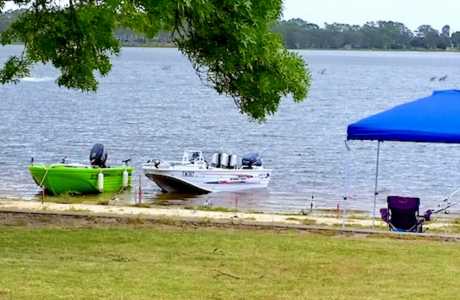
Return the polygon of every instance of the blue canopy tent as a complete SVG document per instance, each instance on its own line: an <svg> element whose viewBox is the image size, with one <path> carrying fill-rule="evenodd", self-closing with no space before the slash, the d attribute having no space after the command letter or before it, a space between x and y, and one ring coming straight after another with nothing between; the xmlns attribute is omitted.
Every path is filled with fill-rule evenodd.
<svg viewBox="0 0 460 300"><path fill-rule="evenodd" d="M347 133L347 140L370 140L377 141L377 153L374 196L373 216L375 221L375 217L379 169L380 147L381 142L386 141L414 142L435 143L460 143L460 90L444 90L442 91L436 91L430 96L397 106L389 110L374 115L361 120L348 126Z"/></svg>

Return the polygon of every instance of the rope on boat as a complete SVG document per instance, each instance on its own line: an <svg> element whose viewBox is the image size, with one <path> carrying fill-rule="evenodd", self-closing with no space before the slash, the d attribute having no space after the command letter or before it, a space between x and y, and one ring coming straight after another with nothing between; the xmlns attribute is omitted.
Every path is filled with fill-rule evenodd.
<svg viewBox="0 0 460 300"><path fill-rule="evenodd" d="M42 189L43 187L44 180L45 180L48 173L49 168L47 167L45 167L45 173L39 185Z"/></svg>
<svg viewBox="0 0 460 300"><path fill-rule="evenodd" d="M44 202L45 190L45 189L43 185L44 182L48 173L49 167L45 167L45 172L43 177L39 185L42 189L42 203Z"/></svg>

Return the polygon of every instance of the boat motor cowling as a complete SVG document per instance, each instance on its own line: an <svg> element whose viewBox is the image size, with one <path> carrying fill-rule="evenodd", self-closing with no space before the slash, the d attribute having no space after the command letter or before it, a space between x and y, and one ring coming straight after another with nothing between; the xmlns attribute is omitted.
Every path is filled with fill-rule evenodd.
<svg viewBox="0 0 460 300"><path fill-rule="evenodd" d="M261 156L257 153L252 153L245 155L242 159L242 163L243 167L251 168L254 166L262 166L262 160Z"/></svg>
<svg viewBox="0 0 460 300"><path fill-rule="evenodd" d="M92 147L89 158L90 160L91 166L95 167L106 168L106 163L108 154L105 150L103 145L101 144L96 144Z"/></svg>
<svg viewBox="0 0 460 300"><path fill-rule="evenodd" d="M238 156L234 154L231 154L229 157L229 163L228 167L231 168L237 168L238 164Z"/></svg>
<svg viewBox="0 0 460 300"><path fill-rule="evenodd" d="M212 156L211 162L211 166L214 167L220 167L220 153L214 153Z"/></svg>

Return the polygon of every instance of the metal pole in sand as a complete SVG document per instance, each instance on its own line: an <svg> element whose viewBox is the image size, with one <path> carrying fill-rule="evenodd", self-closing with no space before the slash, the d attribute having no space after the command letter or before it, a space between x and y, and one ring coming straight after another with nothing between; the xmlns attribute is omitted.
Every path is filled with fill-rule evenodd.
<svg viewBox="0 0 460 300"><path fill-rule="evenodd" d="M374 229L376 220L376 205L378 193L378 182L379 170L380 150L381 141L378 141L377 148L376 170L375 177L374 195L373 208L373 212L372 229Z"/></svg>
<svg viewBox="0 0 460 300"><path fill-rule="evenodd" d="M346 154L346 156L345 161L346 159L345 168L345 194L343 198L343 206L342 204L343 209L342 220L342 228L345 228L346 224L347 204L348 200L351 198L350 193L350 175L351 155L351 149L347 142L347 140L345 140Z"/></svg>
<svg viewBox="0 0 460 300"><path fill-rule="evenodd" d="M139 181L138 198L138 204L141 204L143 200L143 196L142 183L142 176L143 175L139 174Z"/></svg>

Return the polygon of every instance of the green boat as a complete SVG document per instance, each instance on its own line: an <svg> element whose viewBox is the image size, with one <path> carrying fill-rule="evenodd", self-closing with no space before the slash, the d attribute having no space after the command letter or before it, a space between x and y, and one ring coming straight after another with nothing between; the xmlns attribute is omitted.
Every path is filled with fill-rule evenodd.
<svg viewBox="0 0 460 300"><path fill-rule="evenodd" d="M104 192L118 192L131 186L131 179L134 168L127 166L119 166L107 168L103 168L72 164L52 164L48 165L42 164L30 164L29 170L36 184L43 188L49 195L58 195L63 193L78 194L92 194Z"/></svg>
<svg viewBox="0 0 460 300"><path fill-rule="evenodd" d="M96 144L91 151L90 158L91 165L58 163L59 164L36 164L32 163L29 167L29 170L35 183L51 195L57 195L65 193L74 194L95 194L104 192L115 193L131 186L132 176L134 169L126 164L129 161L125 161L125 165L110 167L106 167L107 154L101 144Z"/></svg>

